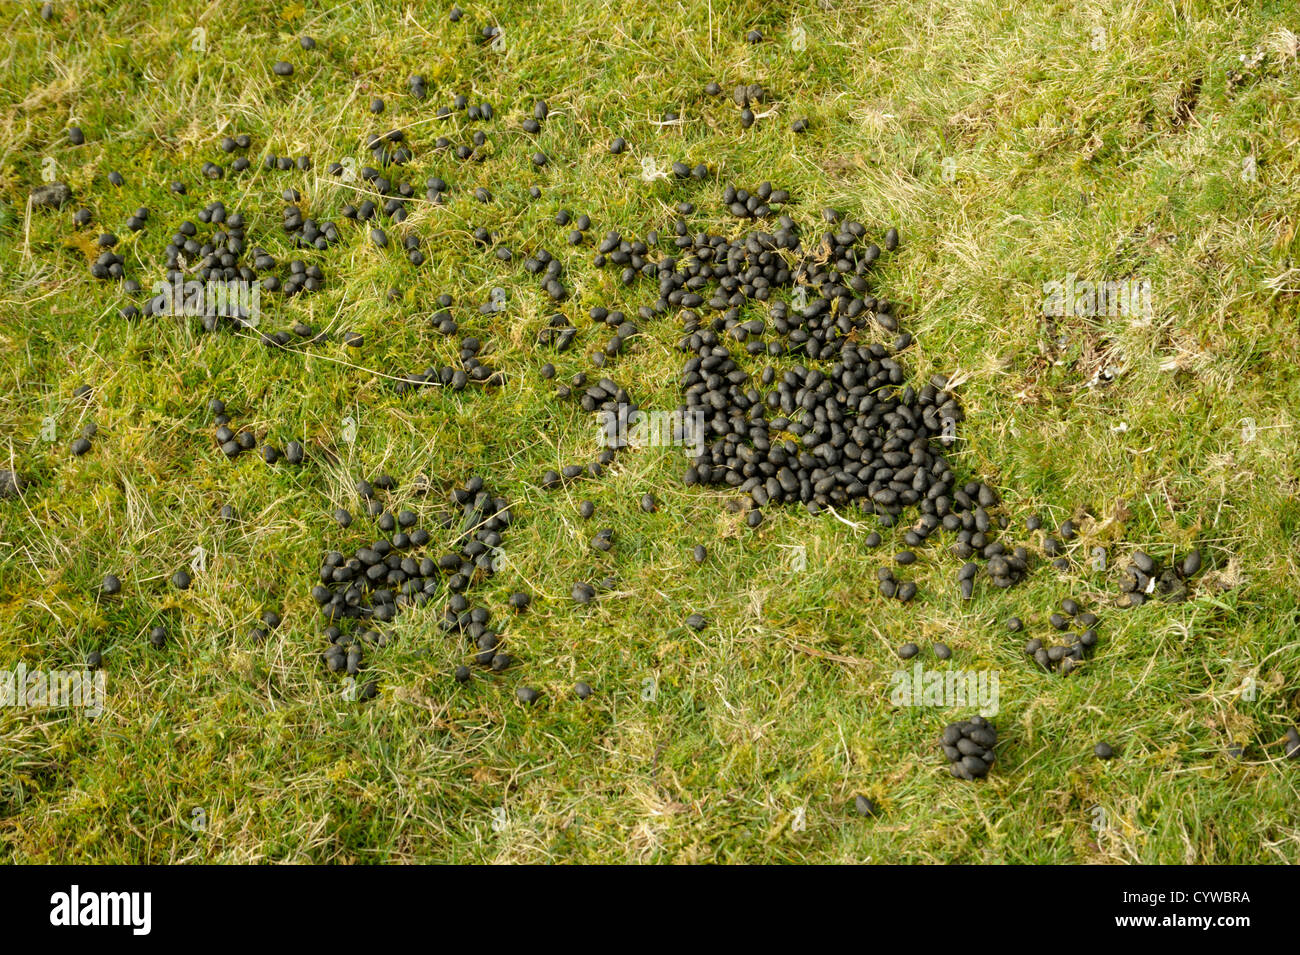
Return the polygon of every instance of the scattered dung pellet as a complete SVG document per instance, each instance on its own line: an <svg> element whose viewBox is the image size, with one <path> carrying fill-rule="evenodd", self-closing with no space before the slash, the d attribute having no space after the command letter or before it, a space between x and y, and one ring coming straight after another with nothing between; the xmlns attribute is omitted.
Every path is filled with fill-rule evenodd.
<svg viewBox="0 0 1300 955"><path fill-rule="evenodd" d="M579 504L578 509L579 515L584 519L589 519L595 514L595 505L589 500L582 500Z"/></svg>
<svg viewBox="0 0 1300 955"><path fill-rule="evenodd" d="M29 195L29 201L33 208L49 207L55 208L61 207L72 199L72 191L65 183L55 182L38 186L32 189Z"/></svg>
<svg viewBox="0 0 1300 955"><path fill-rule="evenodd" d="M864 795L858 794L855 798L855 810L860 816L867 817L871 817L877 815L877 806L871 799Z"/></svg>
<svg viewBox="0 0 1300 955"><path fill-rule="evenodd" d="M919 647L914 642L907 642L900 646L896 651L897 655L900 659L906 660L916 656L919 651Z"/></svg>
<svg viewBox="0 0 1300 955"><path fill-rule="evenodd" d="M520 702L526 705L531 705L535 703L539 697L539 692L530 687L525 686L517 688L515 695Z"/></svg>
<svg viewBox="0 0 1300 955"><path fill-rule="evenodd" d="M71 453L76 456L81 456L85 454L91 449L91 445L90 441L83 437L79 437L72 442L70 446Z"/></svg>
<svg viewBox="0 0 1300 955"><path fill-rule="evenodd" d="M944 642L935 642L932 647L933 653L938 659L945 660L951 659L952 651Z"/></svg>
<svg viewBox="0 0 1300 955"><path fill-rule="evenodd" d="M272 68L274 73L279 76L289 76L293 74L294 68L292 64L286 61L277 61Z"/></svg>
<svg viewBox="0 0 1300 955"><path fill-rule="evenodd" d="M704 616L697 613L693 613L686 618L685 622L688 627L698 632L703 630L707 624Z"/></svg>
<svg viewBox="0 0 1300 955"><path fill-rule="evenodd" d="M531 600L530 596L526 593L522 592L516 592L511 595L508 602L512 609L517 612L521 612L529 607Z"/></svg>
<svg viewBox="0 0 1300 955"><path fill-rule="evenodd" d="M585 582L576 582L571 589L571 595L573 600L581 604L585 604L590 603L595 596L595 589Z"/></svg>
<svg viewBox="0 0 1300 955"><path fill-rule="evenodd" d="M159 625L154 627L150 630L149 641L152 646L159 649L165 645L167 638L167 629L163 626Z"/></svg>
<svg viewBox="0 0 1300 955"><path fill-rule="evenodd" d="M879 533L872 531L864 540L864 546L872 548L880 546L882 542L882 538Z"/></svg>
<svg viewBox="0 0 1300 955"><path fill-rule="evenodd" d="M86 656L86 666L91 669L98 669L102 664L102 655L100 651L96 650L90 650Z"/></svg>
<svg viewBox="0 0 1300 955"><path fill-rule="evenodd" d="M471 671L466 665L458 665L453 672L453 677L456 682L461 683L465 683L469 681L471 677Z"/></svg>
<svg viewBox="0 0 1300 955"><path fill-rule="evenodd" d="M1289 728L1285 736L1284 750L1284 754L1287 759L1296 760L1300 760L1300 729L1294 726Z"/></svg>
<svg viewBox="0 0 1300 955"><path fill-rule="evenodd" d="M339 525L346 528L351 524L353 519L351 513L344 508L340 507L333 512L333 518Z"/></svg>
<svg viewBox="0 0 1300 955"><path fill-rule="evenodd" d="M20 494L28 485L28 479L20 472L8 468L0 470L0 499L6 499Z"/></svg>
<svg viewBox="0 0 1300 955"><path fill-rule="evenodd" d="M1094 754L1098 759L1105 760L1109 760L1114 756L1113 749L1107 742L1098 742L1094 748Z"/></svg>
<svg viewBox="0 0 1300 955"><path fill-rule="evenodd" d="M1006 626L1009 632L1020 632L1023 628L1023 621L1018 617L1013 616L1007 619Z"/></svg>
<svg viewBox="0 0 1300 955"><path fill-rule="evenodd" d="M104 577L100 588L102 593L106 595L115 595L120 593L122 585L120 579L113 574L109 574Z"/></svg>
<svg viewBox="0 0 1300 955"><path fill-rule="evenodd" d="M622 137L616 137L611 143L609 149L611 153L617 155L622 153L626 147L626 140Z"/></svg>
<svg viewBox="0 0 1300 955"><path fill-rule="evenodd" d="M894 557L895 562L900 565L909 565L915 563L917 558L915 552L905 550L897 553Z"/></svg>
<svg viewBox="0 0 1300 955"><path fill-rule="evenodd" d="M698 543L693 549L692 554L693 560L698 564L703 564L707 559L708 554L706 546Z"/></svg>
<svg viewBox="0 0 1300 955"><path fill-rule="evenodd" d="M187 590L191 585L191 577L185 570L181 569L176 571L172 578L172 583L175 588L179 590Z"/></svg>
<svg viewBox="0 0 1300 955"><path fill-rule="evenodd" d="M82 145L85 141L85 137L83 132L80 127L72 126L67 129L67 137L69 142L73 145Z"/></svg>
<svg viewBox="0 0 1300 955"><path fill-rule="evenodd" d="M641 510L647 513L655 513L657 510L657 503L653 494L648 492L643 495L640 504Z"/></svg>
<svg viewBox="0 0 1300 955"><path fill-rule="evenodd" d="M574 685L574 694L581 700L586 700L591 696L593 691L591 686L587 682L579 681Z"/></svg>

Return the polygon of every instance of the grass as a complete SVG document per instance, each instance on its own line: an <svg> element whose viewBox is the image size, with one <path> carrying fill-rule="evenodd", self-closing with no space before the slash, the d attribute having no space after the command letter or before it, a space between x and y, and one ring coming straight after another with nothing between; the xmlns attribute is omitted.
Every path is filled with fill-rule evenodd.
<svg viewBox="0 0 1300 955"><path fill-rule="evenodd" d="M670 3L626 15L613 3L467 4L464 22L420 4L85 3L56 0L48 23L35 3L0 3L0 454L32 480L22 497L0 502L0 668L71 668L100 648L109 682L104 716L0 708L0 856L26 862L853 862L1248 863L1300 861L1296 764L1282 759L1282 734L1300 720L1300 512L1296 440L1300 46L1290 5L1059 3ZM915 567L921 594L905 607L877 595L874 572L892 549L866 550L868 523L773 509L752 533L725 493L681 486L681 451L649 448L623 456L608 478L549 494L534 487L540 472L594 455L596 428L534 372L552 358L566 378L607 338L580 316L595 303L635 312L648 290L623 288L551 222L560 206L591 215L594 236L667 227L678 198L696 201L695 228L738 229L717 213L722 186L767 180L793 191L806 227L826 204L904 240L876 275L918 339L907 360L916 381L960 371L966 416L953 464L999 488L1017 530L1030 512L1081 524L1067 575L1041 563L1020 587L958 600L955 558L933 542ZM460 687L449 678L463 648L436 630L437 608L400 616L393 645L368 657L380 697L355 703L320 665L321 629L309 591L322 553L374 539L368 518L341 531L330 512L357 505L351 483L383 470L404 484L426 471L445 489L477 472L516 506L502 570L475 594L502 618L512 590L534 592L534 609L505 625L516 668ZM266 302L269 329L305 322L365 334L365 348L266 349L248 334L203 334L193 320L119 318L119 288L89 277L90 240L105 226L119 232L129 274L149 286L161 277L167 236L215 198L250 219L249 241L287 258L279 193L297 187L309 214L332 219L356 191L324 172L332 159L367 161L364 134L402 126L416 146L410 181L438 173L456 187L445 208L416 203L404 228L422 235L429 261L417 270L345 221L319 294ZM935 741L967 709L891 706L894 646L942 639L954 648L953 668L996 671L1000 679L999 765L982 785L951 780ZM505 388L396 396L385 377L449 360L455 348L424 321L445 290L464 329L489 342ZM1043 635L1046 615L1067 595L1099 608L1101 645L1083 670L1066 678L1035 672L1002 622L1014 613ZM532 277L476 249L470 231L483 224L520 250L544 245L565 260L579 344L557 359L531 345L552 309ZM1199 543L1209 563L1188 602L1114 611L1120 565L1135 547L1164 559ZM658 318L609 370L644 408L675 408L679 324ZM1154 314L1043 319L1043 283L1078 278L1150 281ZM431 112L460 91L494 105L490 159L465 165L429 148L440 127ZM312 462L298 470L218 454L205 404L213 395L270 441L305 440ZM742 132L734 105L699 92L710 81L767 85L774 113ZM254 169L215 183L197 175L223 133L252 135ZM641 180L641 160L709 162L719 174L703 186ZM48 161L77 198L60 212L25 207ZM567 598L573 581L617 574L617 590L583 609ZM314 157L309 173L261 172L262 153ZM552 107L536 146L517 126L539 95ZM185 594L167 584L199 546L208 564ZM74 459L66 447L88 419L100 425L91 453ZM267 607L286 619L264 644L247 635ZM505 52L485 48L474 35L488 21L505 28ZM120 224L141 204L152 210L147 231L131 235ZM494 285L509 290L504 313L478 313ZM602 525L620 534L609 555L587 543ZM124 580L120 599L96 599L107 572ZM424 105L405 93L414 72L430 82ZM881 805L878 819L855 815L858 792ZM162 651L145 638L159 620L173 629ZM543 692L531 710L513 699L520 684ZM76 230L71 209L93 208L95 225ZM1090 756L1103 738L1119 752L1109 764ZM693 610L711 621L699 635L682 625ZM583 495L599 509L590 524L575 515ZM579 678L597 691L583 704L569 690ZM227 502L243 517L234 527L215 518ZM65 144L70 123L86 130L85 146ZM278 58L298 67L287 81L270 72ZM646 489L661 501L655 515L637 508ZM373 94L389 102L383 118L365 112ZM440 506L398 493L424 516Z"/></svg>

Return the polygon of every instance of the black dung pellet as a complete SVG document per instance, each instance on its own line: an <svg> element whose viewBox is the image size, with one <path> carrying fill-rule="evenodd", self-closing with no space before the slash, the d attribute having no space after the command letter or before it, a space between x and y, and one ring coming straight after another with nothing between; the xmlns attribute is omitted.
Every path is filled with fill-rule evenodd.
<svg viewBox="0 0 1300 955"><path fill-rule="evenodd" d="M516 691L516 697L522 704L531 705L535 703L539 696L538 691L530 687L519 687Z"/></svg>
<svg viewBox="0 0 1300 955"><path fill-rule="evenodd" d="M273 66L273 72L279 76L288 76L293 74L294 70L293 65L285 61L277 61Z"/></svg>
<svg viewBox="0 0 1300 955"><path fill-rule="evenodd" d="M705 617L697 613L688 616L685 621L686 625L697 632L703 630L706 625L706 621Z"/></svg>
<svg viewBox="0 0 1300 955"><path fill-rule="evenodd" d="M1110 745L1104 742L1098 742L1094 748L1094 753L1096 757L1103 760L1110 760L1114 754L1113 749Z"/></svg>
<svg viewBox="0 0 1300 955"><path fill-rule="evenodd" d="M620 137L616 137L611 143L609 148L611 153L616 155L622 153L626 147L626 142L624 138Z"/></svg>
<svg viewBox="0 0 1300 955"><path fill-rule="evenodd" d="M643 496L640 503L641 510L647 513L653 513L657 511L657 503L655 498L651 493L647 492Z"/></svg>
<svg viewBox="0 0 1300 955"><path fill-rule="evenodd" d="M184 570L182 569L175 572L172 578L172 582L173 586L180 590L187 590L191 584L191 576Z"/></svg>
<svg viewBox="0 0 1300 955"><path fill-rule="evenodd" d="M860 816L867 817L871 817L877 815L877 808L875 803L869 798L859 793L855 798L855 810Z"/></svg>
<svg viewBox="0 0 1300 955"><path fill-rule="evenodd" d="M595 506L590 500L584 500L579 503L578 510L580 516L584 519L589 519L595 514Z"/></svg>
<svg viewBox="0 0 1300 955"><path fill-rule="evenodd" d="M1300 728L1293 726L1288 729L1285 735L1284 750L1284 754L1287 759L1296 760L1300 760Z"/></svg>
<svg viewBox="0 0 1300 955"><path fill-rule="evenodd" d="M166 644L167 632L165 627L160 625L152 628L149 635L149 641L152 646L156 648L161 648Z"/></svg>
<svg viewBox="0 0 1300 955"><path fill-rule="evenodd" d="M916 656L919 651L917 644L911 642L907 642L899 647L896 652L900 659L906 660Z"/></svg>
<svg viewBox="0 0 1300 955"><path fill-rule="evenodd" d="M932 647L933 652L938 659L945 660L949 659L952 655L952 651L945 643L939 642L935 642Z"/></svg>
<svg viewBox="0 0 1300 955"><path fill-rule="evenodd" d="M592 689L590 685L585 682L579 681L574 685L574 694L581 700L587 700L592 694Z"/></svg>
<svg viewBox="0 0 1300 955"><path fill-rule="evenodd" d="M995 759L994 749L997 739L996 731L993 725L982 717L976 716L968 720L950 724L943 731L940 742L945 755L949 760L951 774L959 779L972 780L985 777Z"/></svg>
<svg viewBox="0 0 1300 955"><path fill-rule="evenodd" d="M471 676L471 670L466 666L462 665L458 665L453 672L453 676L456 682L461 683L468 682Z"/></svg>
<svg viewBox="0 0 1300 955"><path fill-rule="evenodd" d="M693 550L693 559L698 564L703 564L707 558L707 550L705 546L701 544L695 546Z"/></svg>
<svg viewBox="0 0 1300 955"><path fill-rule="evenodd" d="M103 579L101 586L101 592L106 595L117 595L121 590L121 582L119 578L112 574L108 574Z"/></svg>
<svg viewBox="0 0 1300 955"><path fill-rule="evenodd" d="M1020 618L1013 616L1007 620L1006 624L1007 628L1010 632L1020 632L1023 628L1023 623Z"/></svg>

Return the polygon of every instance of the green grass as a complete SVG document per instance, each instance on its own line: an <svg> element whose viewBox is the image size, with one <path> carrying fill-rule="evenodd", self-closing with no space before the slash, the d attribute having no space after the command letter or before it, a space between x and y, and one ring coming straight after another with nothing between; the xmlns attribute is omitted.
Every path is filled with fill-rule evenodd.
<svg viewBox="0 0 1300 955"><path fill-rule="evenodd" d="M102 649L109 683L104 716L0 709L0 857L21 861L1216 862L1300 862L1299 764L1281 759L1283 733L1300 720L1300 511L1296 438L1300 64L1291 5L1064 3L668 3L626 17L614 3L469 4L459 25L438 5L288 5L56 2L48 23L33 2L0 3L0 455L33 481L23 497L0 502L0 667L65 668ZM683 488L679 450L628 452L607 478L550 494L534 488L541 471L593 456L597 430L535 373L550 356L531 346L551 309L534 278L475 249L470 229L483 224L519 250L543 245L565 259L579 344L554 361L566 378L607 338L581 317L592 304L635 310L649 290L622 288L551 221L561 206L591 215L594 236L667 227L679 197L697 202L696 228L739 229L716 212L723 184L791 188L806 235L825 204L904 239L877 276L918 340L907 361L916 381L960 369L966 418L954 465L999 487L1016 529L1030 512L1081 524L1069 575L1040 564L1021 587L958 601L955 560L935 538L915 568L921 594L907 607L878 596L874 572L892 550L863 547L868 527L772 508L754 533L722 492ZM400 616L393 645L368 657L380 697L353 703L320 664L320 626L309 591L321 555L374 538L366 518L340 531L330 512L355 504L352 481L385 470L408 484L426 471L446 489L477 471L516 505L502 570L475 594L502 618L516 588L538 596L504 631L517 668L458 687L449 676L463 648L435 628L441 604ZM87 243L104 226L118 232L129 273L149 287L162 276L161 250L179 222L218 197L250 219L249 241L286 258L279 192L299 188L308 214L331 219L356 193L324 173L331 159L366 160L364 133L405 126L418 154L403 179L442 175L457 189L442 209L416 202L406 226L424 237L429 261L418 270L341 219L344 242L320 256L326 289L291 301L265 297L268 329L299 321L365 333L366 346L272 350L231 331L205 336L191 319L122 320L118 287L89 277ZM951 780L935 739L967 710L890 706L894 646L948 641L957 667L1000 674L999 763L982 785ZM465 331L483 337L510 381L501 390L395 395L383 377L450 360L454 347L424 321L445 290ZM1070 594L1100 608L1100 647L1083 670L1066 678L1035 672L1001 621L1017 613L1040 635L1053 605ZM1187 602L1113 611L1120 564L1135 547L1165 558L1199 541L1210 565ZM1042 284L1067 277L1150 280L1154 316L1043 319ZM658 318L609 370L644 408L675 408L679 323ZM476 166L433 151L433 109L460 91L493 104L492 157ZM313 461L299 470L219 455L205 404L214 395L274 443L303 438ZM252 134L254 169L214 184L197 175L224 132ZM703 186L641 181L641 157L711 163L719 175ZM729 91L752 81L769 87L774 114L742 132ZM25 208L48 158L77 199L60 212ZM583 609L567 598L573 581L617 574L618 590ZM261 172L262 152L314 157L308 174ZM184 595L166 582L202 545L209 565ZM553 111L535 145L517 126L540 95ZM285 624L261 645L247 636L264 608L281 609ZM92 417L100 426L91 453L74 459L67 444ZM486 21L505 27L504 55L474 39ZM494 285L510 290L505 313L477 313ZM140 204L152 210L148 230L132 236L121 225ZM602 525L620 533L609 555L587 543ZM107 572L125 581L120 599L96 599ZM430 81L424 105L405 93L413 72ZM174 631L163 651L145 635L161 619ZM854 814L860 791L882 807L876 820ZM520 684L543 692L531 710L513 699ZM95 225L74 230L72 208L93 208ZM1090 755L1103 738L1120 754L1107 764ZM682 626L693 610L711 620L700 635ZM597 689L585 704L569 693L578 678ZM226 502L244 517L232 528L215 517ZM583 495L599 508L590 524L575 514ZM1111 385L1088 385L1108 365L1122 370ZM281 57L298 66L288 81L269 69ZM715 78L729 95L710 101L699 91ZM81 148L62 138L71 122L87 132ZM655 515L637 508L646 489L661 500ZM1092 569L1093 547L1107 547L1109 569ZM389 102L383 118L365 112L373 94ZM397 493L425 515L442 505ZM703 568L689 559L696 542L711 548ZM539 172L527 160L536 147L552 158ZM631 146L616 158L605 147L618 134Z"/></svg>

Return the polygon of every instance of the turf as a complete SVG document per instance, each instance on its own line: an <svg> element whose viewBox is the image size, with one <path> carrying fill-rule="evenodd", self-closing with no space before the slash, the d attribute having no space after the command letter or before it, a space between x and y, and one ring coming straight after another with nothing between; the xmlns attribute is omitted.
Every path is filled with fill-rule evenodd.
<svg viewBox="0 0 1300 955"><path fill-rule="evenodd" d="M1300 861L1299 764L1282 758L1282 735L1300 720L1297 297L1300 49L1291 5L958 2L672 3L633 10L610 3L467 4L459 24L440 5L115 3L54 2L48 22L31 1L0 5L0 455L32 480L22 496L0 502L0 669L73 667L99 648L109 684L103 716L0 707L0 857L26 862L810 862L1293 863ZM667 227L678 198L696 201L692 227L739 231L718 205L724 183L789 187L809 229L824 205L904 238L876 275L918 341L906 358L915 381L957 374L967 417L950 457L962 475L997 486L1020 539L1025 515L1079 522L1068 574L1041 562L1023 585L959 601L955 558L934 538L913 568L921 593L906 607L875 592L875 571L900 544L864 548L872 519L771 509L755 533L724 491L682 487L682 451L652 447L623 455L609 477L552 494L535 488L538 474L596 453L596 426L535 373L552 356L533 345L551 307L533 278L477 249L470 230L484 224L522 250L543 244L566 260L579 345L554 361L567 378L604 339L582 316L592 304L634 310L648 299L564 244L557 209L589 213L594 236ZM267 295L267 323L363 332L367 344L267 349L248 333L203 334L194 319L122 319L118 286L89 277L90 241L105 226L119 233L129 272L148 287L161 277L166 236L214 198L250 219L250 242L287 256L279 192L293 185L310 214L332 219L358 189L324 172L331 159L369 160L363 134L402 126L417 145L410 181L438 173L456 187L445 207L412 204L430 261L418 269L343 221L344 243L322 256L325 290L286 301ZM516 668L455 685L464 646L436 630L436 608L399 616L393 645L368 657L380 696L358 702L320 664L321 626L309 591L322 554L374 539L351 485L383 470L408 483L425 471L445 489L477 472L516 506L500 571L476 594L502 617L514 589L537 596L504 630ZM905 641L949 643L954 667L999 675L998 762L987 782L952 780L936 738L970 709L892 705L893 648ZM455 347L426 323L440 292L509 378L498 391L394 393L388 377L449 360ZM1036 671L1002 621L1017 613L1041 636L1046 615L1068 595L1100 612L1100 647L1082 670L1065 678ZM645 409L676 407L680 325L671 314L654 321L610 371ZM1208 562L1187 602L1114 610L1120 566L1136 547L1164 560L1198 543ZM1149 281L1152 314L1043 317L1044 283L1078 279ZM432 151L433 109L460 91L493 104L492 156L477 166ZM304 439L311 461L300 469L223 459L213 442L209 397L276 443ZM770 115L743 131L733 104L700 93L711 80L767 85ZM224 133L252 135L254 169L216 183L197 175ZM643 180L643 162L708 162L718 175L705 185ZM26 195L49 168L75 191L72 207L29 211ZM612 574L618 587L586 608L567 598L572 582ZM310 173L261 172L262 153L314 157ZM552 112L535 144L517 126L541 95ZM202 547L207 563L184 594L167 583ZM100 426L90 454L74 459L67 446L91 418ZM248 636L268 607L285 623L261 644ZM125 582L119 599L100 600L97 584L110 571ZM588 544L603 525L620 535L609 555ZM139 205L152 210L145 233L120 228ZM504 50L478 42L485 22L505 29ZM499 285L509 304L489 317L477 309ZM405 91L410 73L429 79L423 105ZM160 620L173 632L161 651L146 636ZM854 812L858 792L879 804L875 819ZM71 210L92 207L96 224L74 229ZM359 515L346 531L329 517L341 505ZM514 700L522 684L542 691L531 709ZM698 635L682 624L691 611L710 619ZM1101 739L1118 751L1109 763L1090 755ZM590 523L576 517L581 496L598 506ZM646 489L661 501L654 515L637 507ZM596 690L582 703L570 691L580 678Z"/></svg>

